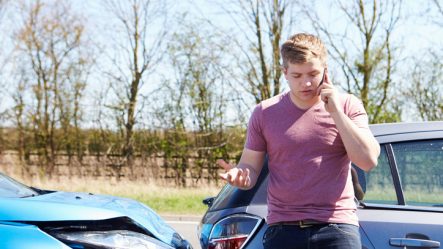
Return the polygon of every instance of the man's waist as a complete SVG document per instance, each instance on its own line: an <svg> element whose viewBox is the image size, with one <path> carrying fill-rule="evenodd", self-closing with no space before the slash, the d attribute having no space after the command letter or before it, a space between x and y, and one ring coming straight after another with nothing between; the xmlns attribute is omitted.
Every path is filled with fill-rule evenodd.
<svg viewBox="0 0 443 249"><path fill-rule="evenodd" d="M297 226L301 228L323 225L323 226L331 224L327 222L314 220L309 219L307 220L289 221L276 222L274 223L269 224L269 226L277 226L281 225L288 226Z"/></svg>

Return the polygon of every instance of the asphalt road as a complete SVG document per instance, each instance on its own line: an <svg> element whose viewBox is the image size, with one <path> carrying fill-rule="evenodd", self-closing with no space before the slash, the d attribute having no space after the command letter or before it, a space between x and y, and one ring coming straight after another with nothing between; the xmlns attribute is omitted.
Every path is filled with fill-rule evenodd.
<svg viewBox="0 0 443 249"><path fill-rule="evenodd" d="M180 216L162 216L168 224L172 227L181 235L190 242L194 249L199 249L201 248L199 242L197 234L197 227L201 218L201 217L194 216L196 217L188 216L184 217Z"/></svg>

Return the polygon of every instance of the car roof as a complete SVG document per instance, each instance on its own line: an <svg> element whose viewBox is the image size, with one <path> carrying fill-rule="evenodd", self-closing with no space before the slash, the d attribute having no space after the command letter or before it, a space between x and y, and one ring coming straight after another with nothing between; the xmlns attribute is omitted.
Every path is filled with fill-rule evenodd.
<svg viewBox="0 0 443 249"><path fill-rule="evenodd" d="M427 122L422 122L400 123L392 123L376 124L370 125L370 129L374 135L380 143L389 142L397 142L415 140L432 139L439 138L443 138L443 121L431 121Z"/></svg>

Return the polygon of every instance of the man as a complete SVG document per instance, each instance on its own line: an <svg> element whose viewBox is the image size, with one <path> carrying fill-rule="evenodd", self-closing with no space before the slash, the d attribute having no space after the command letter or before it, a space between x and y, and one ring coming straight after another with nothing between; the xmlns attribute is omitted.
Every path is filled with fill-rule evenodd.
<svg viewBox="0 0 443 249"><path fill-rule="evenodd" d="M303 33L293 35L281 47L284 75L289 85L290 91L265 100L256 106L249 121L245 146L239 163L235 168L222 160L217 161L227 172L220 176L230 184L242 189L251 189L255 184L267 153L269 162L268 209L267 222L269 226L263 237L264 248L284 249L289 248L361 248L351 172L351 161L367 172L376 165L380 148L368 127L367 115L361 102L351 94L339 94L330 80L327 69L327 51L321 40L315 36Z"/></svg>

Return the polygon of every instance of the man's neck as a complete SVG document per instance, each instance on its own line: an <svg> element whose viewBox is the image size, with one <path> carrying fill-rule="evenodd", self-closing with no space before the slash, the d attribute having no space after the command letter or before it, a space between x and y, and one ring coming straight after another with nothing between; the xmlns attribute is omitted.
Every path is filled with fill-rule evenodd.
<svg viewBox="0 0 443 249"><path fill-rule="evenodd" d="M321 100L320 96L317 96L313 98L308 101L304 101L297 98L291 93L290 94L290 98L293 104L300 109L305 110L306 110L317 104Z"/></svg>

